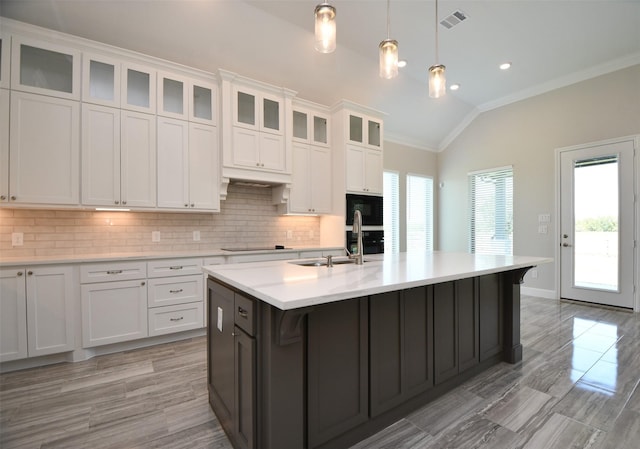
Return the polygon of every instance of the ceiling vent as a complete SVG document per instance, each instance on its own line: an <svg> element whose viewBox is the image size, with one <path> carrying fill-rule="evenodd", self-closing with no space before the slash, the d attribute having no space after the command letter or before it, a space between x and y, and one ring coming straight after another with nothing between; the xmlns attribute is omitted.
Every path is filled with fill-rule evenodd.
<svg viewBox="0 0 640 449"><path fill-rule="evenodd" d="M456 10L448 16L441 20L440 24L444 26L445 28L450 29L456 25L468 18L462 10Z"/></svg>

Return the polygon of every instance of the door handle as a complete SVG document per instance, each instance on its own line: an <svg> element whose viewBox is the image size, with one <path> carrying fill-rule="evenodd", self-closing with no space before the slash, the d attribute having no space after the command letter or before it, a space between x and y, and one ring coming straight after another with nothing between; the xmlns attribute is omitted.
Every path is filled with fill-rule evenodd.
<svg viewBox="0 0 640 449"><path fill-rule="evenodd" d="M566 243L562 243L562 246L565 247L570 247L573 245L569 245L571 244L564 242Z"/></svg>

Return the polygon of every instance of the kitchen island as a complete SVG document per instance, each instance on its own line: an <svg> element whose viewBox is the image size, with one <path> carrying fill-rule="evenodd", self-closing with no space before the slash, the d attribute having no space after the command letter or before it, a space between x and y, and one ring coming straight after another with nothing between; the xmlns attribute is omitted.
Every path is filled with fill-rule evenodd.
<svg viewBox="0 0 640 449"><path fill-rule="evenodd" d="M389 425L498 362L518 363L522 358L520 339L520 285L527 269L552 259L535 257L473 255L464 253L433 252L421 254L367 255L362 266L336 259L331 267L324 260L261 262L238 265L206 266L202 269L208 274L208 378L210 403L235 448L287 449L316 448L346 448Z"/></svg>

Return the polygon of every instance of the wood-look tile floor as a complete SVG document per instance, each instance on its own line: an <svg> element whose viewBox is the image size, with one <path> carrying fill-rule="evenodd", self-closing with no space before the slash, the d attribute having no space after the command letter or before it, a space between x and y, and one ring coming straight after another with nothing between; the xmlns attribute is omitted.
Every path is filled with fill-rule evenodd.
<svg viewBox="0 0 640 449"><path fill-rule="evenodd" d="M524 348L524 361L516 365L500 364L475 377L460 387L352 448L357 449L405 448L410 449L480 448L497 449L587 448L592 449L637 449L640 445L640 315L531 297L522 297L522 340ZM121 448L232 449L207 403L205 338L191 340L98 357L88 361L19 371L0 375L0 448Z"/></svg>

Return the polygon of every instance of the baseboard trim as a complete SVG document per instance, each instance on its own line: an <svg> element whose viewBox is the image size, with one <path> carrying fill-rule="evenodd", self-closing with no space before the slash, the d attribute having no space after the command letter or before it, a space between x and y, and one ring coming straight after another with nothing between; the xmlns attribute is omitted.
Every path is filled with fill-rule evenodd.
<svg viewBox="0 0 640 449"><path fill-rule="evenodd" d="M558 300L558 296L554 290L541 289L537 288L521 286L521 294L524 295L544 298Z"/></svg>

